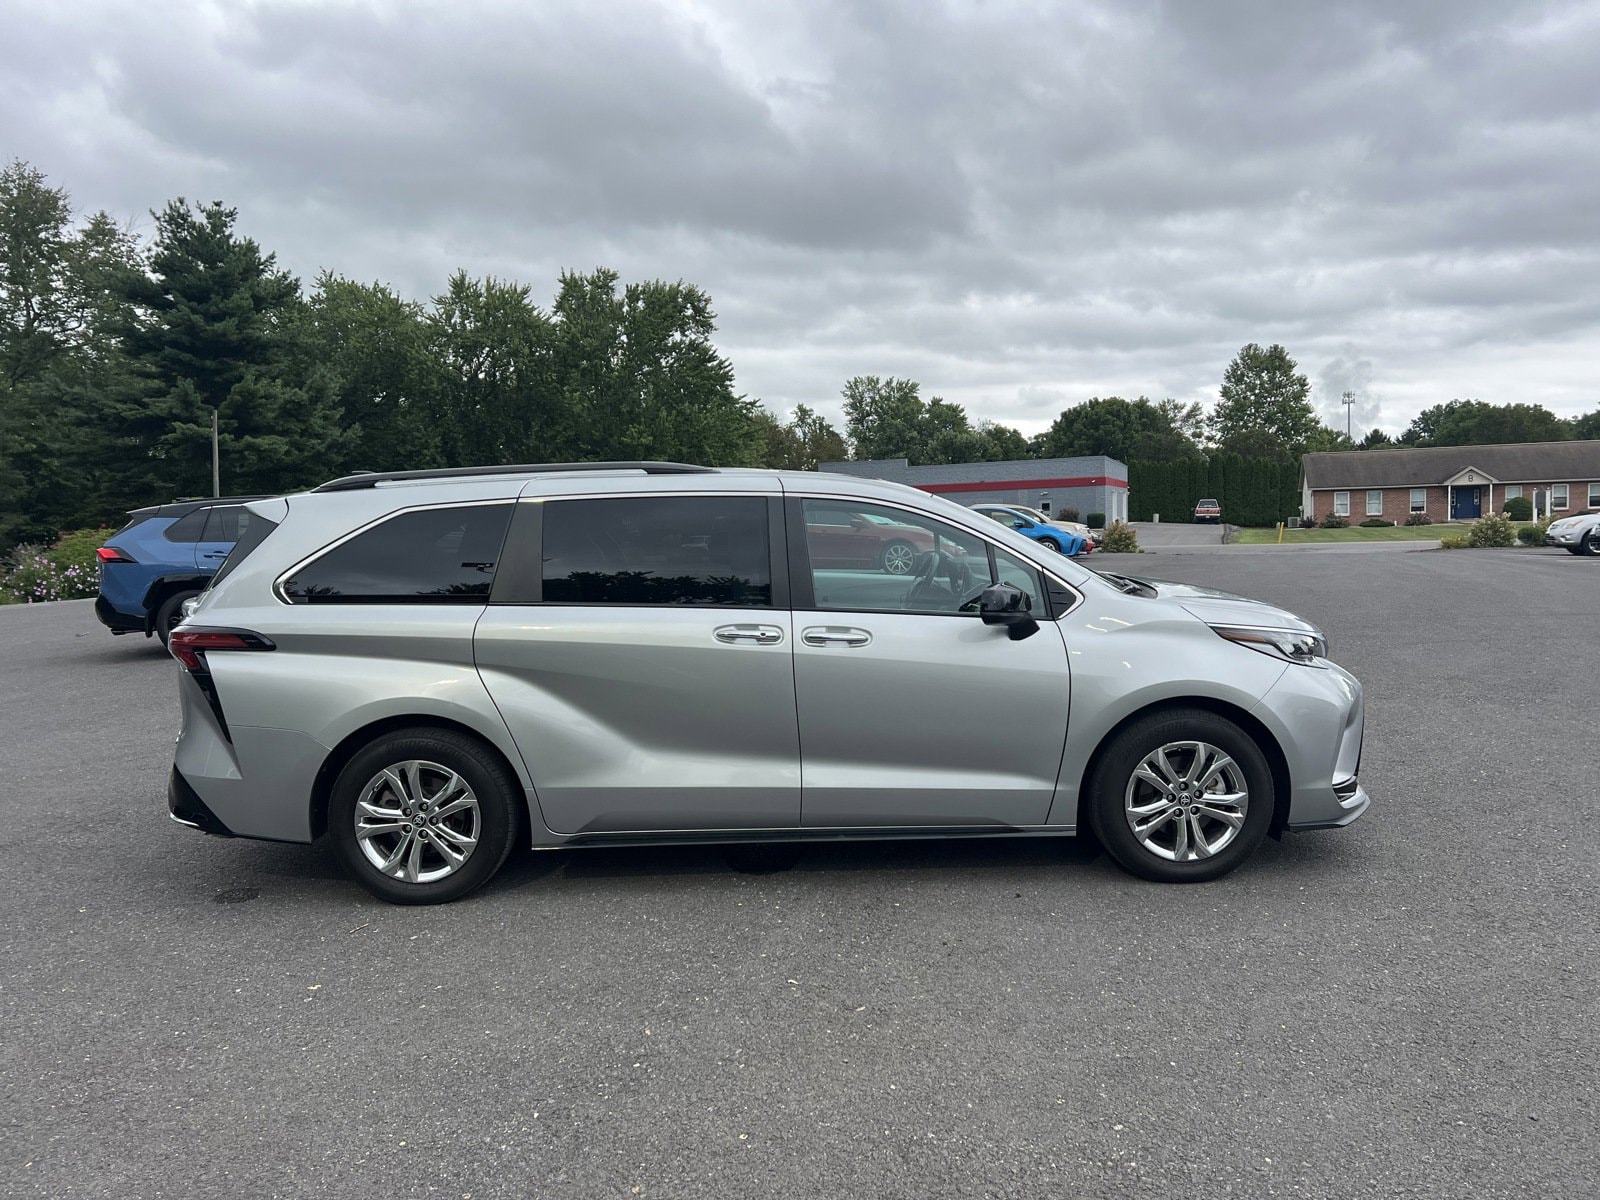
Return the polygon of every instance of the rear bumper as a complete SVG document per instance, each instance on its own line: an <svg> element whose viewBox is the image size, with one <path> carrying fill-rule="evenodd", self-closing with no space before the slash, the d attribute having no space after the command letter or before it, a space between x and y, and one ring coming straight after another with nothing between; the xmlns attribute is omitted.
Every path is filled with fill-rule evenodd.
<svg viewBox="0 0 1600 1200"><path fill-rule="evenodd" d="M94 609L97 619L116 634L134 632L149 633L148 619L144 615L134 616L116 609L102 592L95 600Z"/></svg>
<svg viewBox="0 0 1600 1200"><path fill-rule="evenodd" d="M215 815L190 785L178 769L173 767L169 776L168 797L169 814L174 822L217 836L228 837L236 836L223 821Z"/></svg>

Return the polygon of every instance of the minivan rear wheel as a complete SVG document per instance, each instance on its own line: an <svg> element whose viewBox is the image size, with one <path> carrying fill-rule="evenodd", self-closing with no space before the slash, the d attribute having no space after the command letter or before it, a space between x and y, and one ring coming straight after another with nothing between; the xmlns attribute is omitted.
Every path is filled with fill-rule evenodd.
<svg viewBox="0 0 1600 1200"><path fill-rule="evenodd" d="M1258 847L1270 824L1275 799L1272 772L1259 746L1242 728L1225 718L1204 710L1172 710L1141 719L1117 734L1100 758L1089 791L1089 821L1108 852L1122 867L1141 877L1162 882L1199 882L1220 877L1237 867Z"/></svg>
<svg viewBox="0 0 1600 1200"><path fill-rule="evenodd" d="M328 827L340 856L352 877L375 896L398 905L442 903L460 898L487 882L507 859L513 840L518 786L498 757L476 739L444 729L411 729L381 735L351 758L335 781L329 802Z"/></svg>

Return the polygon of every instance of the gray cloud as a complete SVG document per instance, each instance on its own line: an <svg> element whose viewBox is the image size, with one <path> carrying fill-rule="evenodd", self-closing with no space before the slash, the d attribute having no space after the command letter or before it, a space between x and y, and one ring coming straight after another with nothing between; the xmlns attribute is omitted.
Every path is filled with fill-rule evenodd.
<svg viewBox="0 0 1600 1200"><path fill-rule="evenodd" d="M1458 396L1537 402L1569 415L1600 405L1591 365L1600 348L1600 4L1356 2L1318 8L1253 0L1058 4L968 0L750 5L731 0L607 4L173 4L144 9L35 1L0 10L10 66L0 81L0 154L28 159L87 206L134 218L177 194L238 204L244 229L305 277L324 267L425 298L456 268L522 279L547 296L560 269L612 265L629 277L690 278L712 293L741 388L782 410L802 401L834 414L842 381L857 373L908 375L978 415L1039 429L1066 405L1099 393L1213 399L1224 365L1244 342L1284 342L1313 380L1324 415L1343 426L1342 390L1359 393L1357 424L1402 428L1419 407Z"/></svg>

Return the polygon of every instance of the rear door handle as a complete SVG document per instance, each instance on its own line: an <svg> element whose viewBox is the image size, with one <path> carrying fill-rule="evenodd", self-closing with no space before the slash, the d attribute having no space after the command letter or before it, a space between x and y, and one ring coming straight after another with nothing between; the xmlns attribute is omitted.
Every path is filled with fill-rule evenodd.
<svg viewBox="0 0 1600 1200"><path fill-rule="evenodd" d="M863 646L871 642L871 634L866 630L850 627L823 626L806 628L802 633L802 639L805 644L813 646L841 645L852 646Z"/></svg>
<svg viewBox="0 0 1600 1200"><path fill-rule="evenodd" d="M714 637L719 641L730 644L747 643L761 645L777 644L783 640L783 632L779 627L759 624L738 624L718 627L714 632Z"/></svg>

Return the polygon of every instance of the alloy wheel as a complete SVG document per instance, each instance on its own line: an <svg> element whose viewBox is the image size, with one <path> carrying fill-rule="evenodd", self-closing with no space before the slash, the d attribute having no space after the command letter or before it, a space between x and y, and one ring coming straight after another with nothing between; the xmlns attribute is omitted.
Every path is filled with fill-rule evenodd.
<svg viewBox="0 0 1600 1200"><path fill-rule="evenodd" d="M1176 862L1198 861L1212 857L1233 842L1244 825L1249 806L1249 789L1243 769L1231 756L1206 741L1181 741L1164 744L1143 757L1125 786L1124 812L1129 828L1144 849L1161 858Z"/></svg>
<svg viewBox="0 0 1600 1200"><path fill-rule="evenodd" d="M482 813L473 789L460 774L439 763L409 759L383 768L366 783L357 799L353 815L356 844L367 861L386 876L407 883L430 883L446 878L464 866L477 847L481 835Z"/></svg>
<svg viewBox="0 0 1600 1200"><path fill-rule="evenodd" d="M903 543L895 543L887 547L883 553L882 567L885 572L898 575L908 574L911 570L915 559L915 552L912 547Z"/></svg>

